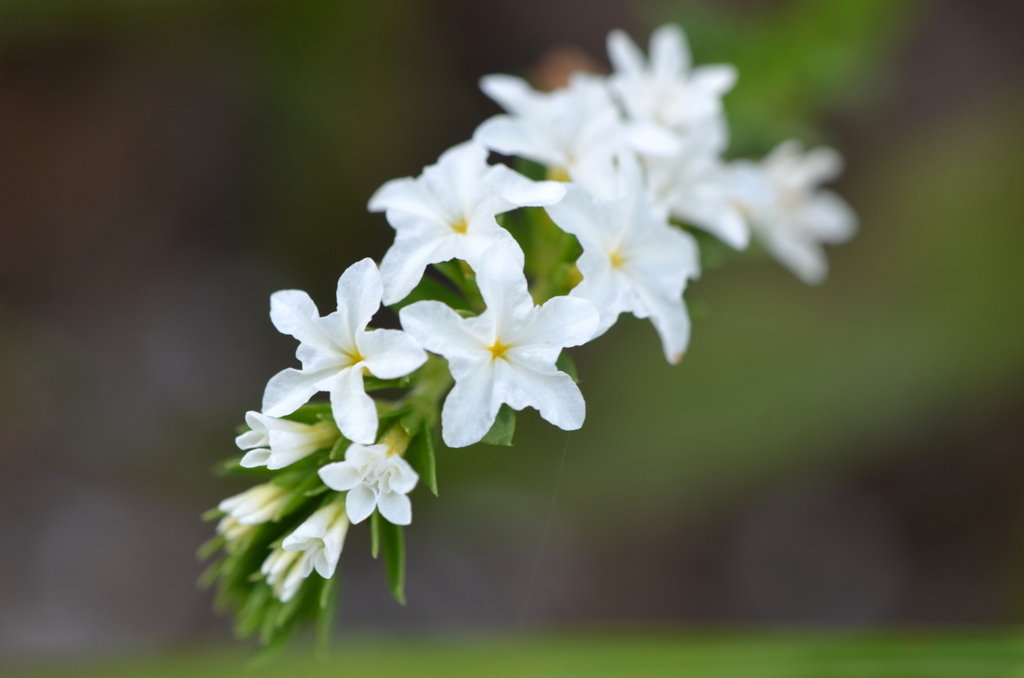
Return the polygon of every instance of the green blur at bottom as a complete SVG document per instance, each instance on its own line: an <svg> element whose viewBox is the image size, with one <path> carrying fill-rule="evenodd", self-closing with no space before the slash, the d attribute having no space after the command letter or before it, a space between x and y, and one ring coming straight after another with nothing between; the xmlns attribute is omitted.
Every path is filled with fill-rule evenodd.
<svg viewBox="0 0 1024 678"><path fill-rule="evenodd" d="M327 660L316 660L310 648L297 647L266 666L252 668L247 657L237 652L208 650L79 665L54 665L46 670L22 671L3 674L23 678L86 676L149 678L228 678L235 676L306 678L345 676L403 676L456 678L489 676L536 677L558 676L654 678L664 676L770 678L889 677L956 678L1024 676L1024 633L951 635L920 631L905 631L886 635L874 634L602 634L506 639L472 639L350 640L337 643Z"/></svg>

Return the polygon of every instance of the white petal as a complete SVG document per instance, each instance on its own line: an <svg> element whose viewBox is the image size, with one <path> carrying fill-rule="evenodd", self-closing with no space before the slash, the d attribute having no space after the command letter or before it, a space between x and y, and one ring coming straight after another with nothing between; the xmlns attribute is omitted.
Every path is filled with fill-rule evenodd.
<svg viewBox="0 0 1024 678"><path fill-rule="evenodd" d="M454 357L474 357L485 348L480 339L468 331L464 319L443 303L436 301L421 301L402 308L399 315L403 329L427 350L444 356L450 359Z"/></svg>
<svg viewBox="0 0 1024 678"><path fill-rule="evenodd" d="M797 174L799 183L806 186L814 186L834 180L841 174L843 167L843 158L837 151L828 147L818 147L807 152L800 162Z"/></svg>
<svg viewBox="0 0 1024 678"><path fill-rule="evenodd" d="M378 498L378 507L382 516L392 524L405 526L411 524L411 502L406 495L396 492L389 492L381 494Z"/></svg>
<svg viewBox="0 0 1024 678"><path fill-rule="evenodd" d="M584 189L575 185L569 185L565 196L560 202L544 209L553 221L564 231L576 236L584 248L603 247L611 235L607 219L601 207L596 205L593 197Z"/></svg>
<svg viewBox="0 0 1024 678"><path fill-rule="evenodd" d="M319 469L318 473L325 485L334 490L339 491L347 491L361 484L365 474L360 471L355 465L348 461L336 462L327 464Z"/></svg>
<svg viewBox="0 0 1024 678"><path fill-rule="evenodd" d="M264 392L262 407L264 413L271 416L278 417L284 416L293 412L308 401L313 395L321 390L317 384L332 374L333 370L308 373L290 368L282 371L270 379Z"/></svg>
<svg viewBox="0 0 1024 678"><path fill-rule="evenodd" d="M329 390L333 416L342 434L351 441L368 445L375 442L378 425L377 411L373 399L365 393L361 367L342 370L326 384Z"/></svg>
<svg viewBox="0 0 1024 678"><path fill-rule="evenodd" d="M380 272L384 288L383 301L384 305L392 305L405 298L421 280L427 265L447 260L454 256L447 240L451 234L428 228L418 228L414 232L400 231L394 242L382 259ZM413 224L422 218L410 214L389 212L389 219L397 229L399 225Z"/></svg>
<svg viewBox="0 0 1024 678"><path fill-rule="evenodd" d="M382 379L393 379L407 375L416 370L426 362L427 355L411 335L397 330L379 329L374 331L361 333L356 337L360 353L364 358L364 363L371 375Z"/></svg>
<svg viewBox="0 0 1024 678"><path fill-rule="evenodd" d="M505 324L512 328L535 307L528 290L528 285L520 261L510 259L504 247L491 247L481 258L481 266L476 275L476 281L489 313L498 319L498 334L506 331Z"/></svg>
<svg viewBox="0 0 1024 678"><path fill-rule="evenodd" d="M510 335L510 340L516 347L526 344L537 345L552 350L553 362L562 348L582 345L591 339L598 328L600 320L598 311L590 301L566 296L558 296L550 299L532 314L529 321Z"/></svg>
<svg viewBox="0 0 1024 678"><path fill-rule="evenodd" d="M317 307L306 292L298 290L282 290L271 295L271 307L270 316L274 325L281 333L290 335L302 342L323 351L330 352L336 350L336 346L331 339L324 334L317 321L320 317Z"/></svg>
<svg viewBox="0 0 1024 678"><path fill-rule="evenodd" d="M554 150L546 140L542 138L524 122L506 115L496 115L482 123L473 134L474 140L486 147L505 155L515 155L547 165L561 164L562 155Z"/></svg>
<svg viewBox="0 0 1024 678"><path fill-rule="evenodd" d="M765 244L774 257L804 283L811 285L821 284L827 276L828 270L828 263L821 246L815 243L786 234L773 234L766 239Z"/></svg>
<svg viewBox="0 0 1024 678"><path fill-rule="evenodd" d="M582 426L585 416L585 404L580 390L568 375L558 371L552 366L549 371L537 370L530 366L509 362L509 371L495 370L501 380L511 379L520 397L514 398L509 404L517 409L527 406L535 407L544 419L564 430L577 430Z"/></svg>
<svg viewBox="0 0 1024 678"><path fill-rule="evenodd" d="M607 36L607 48L609 57L614 69L618 72L634 76L642 73L645 65L645 57L639 48L625 32L619 29L614 29Z"/></svg>
<svg viewBox="0 0 1024 678"><path fill-rule="evenodd" d="M514 206L545 206L554 204L561 200L565 193L565 188L562 183L553 181L533 181L504 165L499 164L491 167L485 179L487 189L492 190Z"/></svg>
<svg viewBox="0 0 1024 678"><path fill-rule="evenodd" d="M346 329L346 337L352 337L356 332L365 328L380 306L383 291L383 287L377 267L371 259L366 258L350 266L339 279L337 291L338 315L345 320L343 324Z"/></svg>
<svg viewBox="0 0 1024 678"><path fill-rule="evenodd" d="M480 88L485 94L509 112L518 113L526 112L535 98L536 93L527 82L520 78L508 75L496 74L482 77L480 81Z"/></svg>
<svg viewBox="0 0 1024 678"><path fill-rule="evenodd" d="M415 178L405 177L388 181L377 190L371 198L368 204L368 211L375 212L395 210L408 213L427 218L437 218L437 211L434 205L425 200L421 189Z"/></svg>
<svg viewBox="0 0 1024 678"><path fill-rule="evenodd" d="M856 215L846 202L836 194L826 190L820 190L808 202L800 214L800 221L821 241L834 244L839 244L847 241L854 235L857 229L857 219Z"/></svg>
<svg viewBox="0 0 1024 678"><path fill-rule="evenodd" d="M249 430L236 437L235 442L238 448L244 450L267 445L268 443L268 437L266 431Z"/></svg>
<svg viewBox="0 0 1024 678"><path fill-rule="evenodd" d="M639 152L656 156L670 156L681 152L683 147L679 138L670 132L656 125L649 123L637 122L628 126L628 139L631 147Z"/></svg>
<svg viewBox="0 0 1024 678"><path fill-rule="evenodd" d="M682 358L688 345L691 325L687 311L681 298L667 296L663 290L657 290L638 286L637 293L643 300L650 318L661 339L664 354L668 362L672 364L678 364Z"/></svg>
<svg viewBox="0 0 1024 678"><path fill-rule="evenodd" d="M694 69L688 84L689 90L698 90L693 93L699 95L709 95L717 98L731 90L737 81L738 75L737 69L730 65L720 64L718 65L705 65Z"/></svg>
<svg viewBox="0 0 1024 678"><path fill-rule="evenodd" d="M688 70L691 62L690 51L685 35L679 25L667 24L656 28L652 33L650 40L649 54L651 69L655 77L666 78L678 75Z"/></svg>
<svg viewBox="0 0 1024 678"><path fill-rule="evenodd" d="M493 371L489 362L480 369L474 370L458 381L448 395L442 410L442 437L448 446L454 448L464 447L480 441L489 430L496 418L501 402L494 397Z"/></svg>
<svg viewBox="0 0 1024 678"><path fill-rule="evenodd" d="M257 448L259 449L253 449L246 453L238 464L244 468L254 468L266 465L271 456L271 449Z"/></svg>
<svg viewBox="0 0 1024 678"><path fill-rule="evenodd" d="M346 511L352 524L358 524L370 516L376 507L377 500L372 490L364 485L359 485L347 493L346 500Z"/></svg>
<svg viewBox="0 0 1024 678"><path fill-rule="evenodd" d="M409 463L404 458L398 457L393 457L389 459L391 466L391 471L390 486L392 490L401 493L406 494L412 491L418 482L419 476Z"/></svg>

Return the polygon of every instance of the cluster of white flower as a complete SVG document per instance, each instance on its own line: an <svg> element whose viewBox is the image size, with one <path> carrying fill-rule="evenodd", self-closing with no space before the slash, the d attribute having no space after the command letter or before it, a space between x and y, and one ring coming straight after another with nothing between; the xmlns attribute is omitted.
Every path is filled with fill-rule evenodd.
<svg viewBox="0 0 1024 678"><path fill-rule="evenodd" d="M604 334L624 312L652 320L668 362L679 363L689 343L690 323L683 296L687 282L701 275L698 243L687 228L700 228L735 249L747 248L752 236L805 282L820 282L828 270L821 243L841 243L855 231L855 216L839 197L818 187L839 173L841 158L829 148L803 153L796 142L785 142L761 162L724 160L728 131L721 100L737 81L734 68L723 65L692 67L683 31L669 24L653 32L648 57L620 30L608 36L611 76L576 72L565 89L538 93L520 78L498 74L482 78L481 89L507 111L480 124L472 139L445 152L419 176L388 181L369 199L369 210L384 213L396 236L379 267L369 258L350 266L337 281L337 310L323 317L305 291L285 290L272 295L270 318L277 329L296 338L301 369L285 369L268 381L261 411L246 414L249 430L237 437L241 468L289 471L219 504L219 537L230 555L252 547L270 550L260 571L273 596L283 603L293 600L314 569L325 579L334 574L348 527L373 517L374 534L412 522L410 492L423 477L434 490L432 440L439 419L441 437L450 448L488 441L503 409L535 408L543 419L567 431L583 426L585 401L560 353ZM402 329L367 329L382 303L398 310ZM411 389L397 401L374 400L367 388ZM491 151L520 158L521 173L487 160ZM308 402L317 392L329 392L329 407ZM424 276L431 265L452 284ZM254 526L281 525L263 533Z"/></svg>

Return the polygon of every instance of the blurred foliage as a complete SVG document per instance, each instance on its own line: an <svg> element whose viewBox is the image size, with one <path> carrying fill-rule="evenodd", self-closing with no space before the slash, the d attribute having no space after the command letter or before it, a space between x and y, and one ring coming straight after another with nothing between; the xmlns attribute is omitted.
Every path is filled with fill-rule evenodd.
<svg viewBox="0 0 1024 678"><path fill-rule="evenodd" d="M392 643L341 642L327 662L317 663L300 650L267 668L246 669L239 654L196 653L106 664L70 670L66 667L28 673L10 673L11 678L92 677L115 678L145 676L150 678L254 676L303 676L307 678L344 675L474 677L497 674L508 678L554 676L654 678L685 675L689 678L1005 678L1019 675L1024 666L1024 640L1014 635L966 636L942 636L923 633L903 636L859 635L800 635L728 636L708 634L680 635L656 631L643 635L557 637L495 641L433 642L410 640Z"/></svg>
<svg viewBox="0 0 1024 678"><path fill-rule="evenodd" d="M731 149L734 154L762 154L784 139L797 137L809 144L820 140L820 117L831 107L855 108L875 99L891 83L883 69L888 55L899 43L898 39L921 10L917 0L854 0L843 2L822 2L818 0L796 0L746 8L744 12L730 13L719 4L689 1L681 3L670 3L651 13L652 24L668 19L682 23L693 48L696 63L733 63L741 73L737 85L726 98L733 140Z"/></svg>

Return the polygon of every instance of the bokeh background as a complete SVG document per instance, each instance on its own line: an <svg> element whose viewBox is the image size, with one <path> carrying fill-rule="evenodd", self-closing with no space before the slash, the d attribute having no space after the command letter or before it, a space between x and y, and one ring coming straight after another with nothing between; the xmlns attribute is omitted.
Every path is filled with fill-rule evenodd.
<svg viewBox="0 0 1024 678"><path fill-rule="evenodd" d="M439 450L439 500L420 487L409 542L408 606L393 604L363 528L352 531L345 553L341 634L428 638L588 629L938 628L1004 630L1024 621L1024 276L1024 5L1013 0L749 0L670 2L594 0L458 0L347 2L308 0L3 0L0 20L0 671L231 645L230 621L211 613L211 593L198 590L195 549L212 531L197 516L242 486L210 475L215 461L232 454L233 429L258 402L268 376L293 362L294 343L270 326L267 295L286 286L307 289L327 309L340 271L362 257L380 258L393 235L382 216L364 210L369 194L388 178L415 174L498 109L475 86L492 71L527 75L540 85L557 82L567 62L607 69L603 36L624 27L643 44L651 28L669 19L684 24L699 62L734 62L741 80L725 101L733 129L732 157L761 154L789 135L840 149L848 169L836 187L860 214L863 229L854 241L830 252L833 273L824 287L808 289L767 258L737 257L710 271L686 293L695 321L692 346L680 367L668 367L650 325L625 319L601 341L575 351L589 410L585 429L567 436L530 413L520 416L515 447Z"/></svg>

